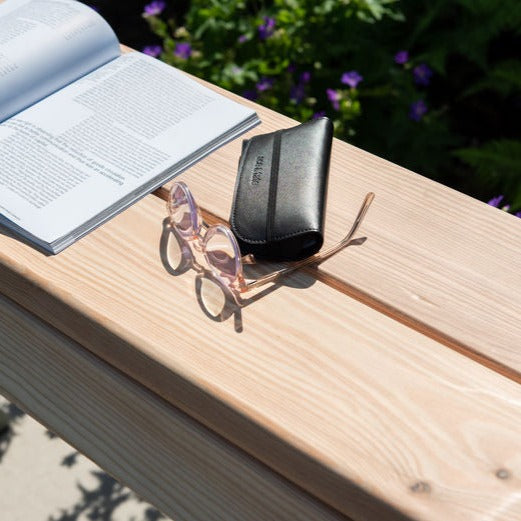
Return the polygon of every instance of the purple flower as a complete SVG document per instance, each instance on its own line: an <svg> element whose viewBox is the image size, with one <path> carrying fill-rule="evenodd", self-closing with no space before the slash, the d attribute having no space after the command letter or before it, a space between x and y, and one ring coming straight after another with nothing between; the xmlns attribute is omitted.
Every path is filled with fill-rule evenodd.
<svg viewBox="0 0 521 521"><path fill-rule="evenodd" d="M304 100L306 92L306 84L310 82L311 77L311 73L309 71L305 71L301 73L299 78L299 82L292 86L290 90L290 99L298 104Z"/></svg>
<svg viewBox="0 0 521 521"><path fill-rule="evenodd" d="M332 105L334 109L338 111L340 108L339 103L341 96L339 92L337 90L328 88L326 91L327 96Z"/></svg>
<svg viewBox="0 0 521 521"><path fill-rule="evenodd" d="M488 204L494 207L498 208L504 197L503 195L498 195L490 200L489 202L488 200Z"/></svg>
<svg viewBox="0 0 521 521"><path fill-rule="evenodd" d="M251 89L244 91L242 94L243 97L252 101L254 101L258 98L258 94L256 90L252 89Z"/></svg>
<svg viewBox="0 0 521 521"><path fill-rule="evenodd" d="M264 19L264 23L259 26L258 29L259 36L261 40L265 40L271 36L274 32L275 24L275 20L274 18L265 16Z"/></svg>
<svg viewBox="0 0 521 521"><path fill-rule="evenodd" d="M501 205L503 201L504 197L503 195L499 195L495 197L488 201L488 205L498 208L507 212L510 210L511 206L510 204L505 204L501 206ZM519 211L512 215L514 215L521 218L521 211Z"/></svg>
<svg viewBox="0 0 521 521"><path fill-rule="evenodd" d="M313 115L313 119L318 119L323 117L327 114L326 113L323 109L322 111L315 112Z"/></svg>
<svg viewBox="0 0 521 521"><path fill-rule="evenodd" d="M165 9L166 5L165 1L161 0L155 0L150 3L144 6L144 15L147 16L154 16L158 15Z"/></svg>
<svg viewBox="0 0 521 521"><path fill-rule="evenodd" d="M341 78L341 83L345 84L351 87L352 88L356 88L359 83L363 80L363 78L357 71L353 70L348 72L344 72Z"/></svg>
<svg viewBox="0 0 521 521"><path fill-rule="evenodd" d="M402 65L408 62L409 58L409 54L407 50L403 50L399 51L395 54L394 59L395 63Z"/></svg>
<svg viewBox="0 0 521 521"><path fill-rule="evenodd" d="M274 78L262 77L256 85L257 91L262 92L271 89L274 83Z"/></svg>
<svg viewBox="0 0 521 521"><path fill-rule="evenodd" d="M184 42L179 42L181 43L177 43L174 51L174 55L181 59L185 60L189 58L191 56L192 52L192 48L190 43Z"/></svg>
<svg viewBox="0 0 521 521"><path fill-rule="evenodd" d="M430 84L430 80L434 72L424 63L417 65L413 70L413 75L415 83L419 85L426 86Z"/></svg>
<svg viewBox="0 0 521 521"><path fill-rule="evenodd" d="M414 102L410 104L409 118L417 122L421 120L423 116L428 110L426 105L423 100L419 100Z"/></svg>
<svg viewBox="0 0 521 521"><path fill-rule="evenodd" d="M159 45L153 45L151 46L147 46L143 48L143 53L153 57L158 57L161 53L163 48Z"/></svg>
<svg viewBox="0 0 521 521"><path fill-rule="evenodd" d="M302 102L305 96L305 88L304 84L300 83L299 84L293 85L290 90L290 99L296 103L298 104Z"/></svg>
<svg viewBox="0 0 521 521"><path fill-rule="evenodd" d="M238 42L240 43L244 43L248 40L248 36L245 34L238 36Z"/></svg>
<svg viewBox="0 0 521 521"><path fill-rule="evenodd" d="M296 64L292 63L290 63L287 68L287 71L291 74L293 74L296 70Z"/></svg>
<svg viewBox="0 0 521 521"><path fill-rule="evenodd" d="M302 84L309 83L309 82L311 79L311 72L307 71L305 71L301 73L300 78L300 83Z"/></svg>

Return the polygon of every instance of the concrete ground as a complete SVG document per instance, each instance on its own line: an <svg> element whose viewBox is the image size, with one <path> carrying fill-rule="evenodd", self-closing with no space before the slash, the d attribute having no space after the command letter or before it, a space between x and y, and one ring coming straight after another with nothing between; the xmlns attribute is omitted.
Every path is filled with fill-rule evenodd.
<svg viewBox="0 0 521 521"><path fill-rule="evenodd" d="M132 492L111 478L92 462L0 396L0 521L169 521L147 503L142 501ZM2 424L7 416L10 426L2 434Z"/></svg>

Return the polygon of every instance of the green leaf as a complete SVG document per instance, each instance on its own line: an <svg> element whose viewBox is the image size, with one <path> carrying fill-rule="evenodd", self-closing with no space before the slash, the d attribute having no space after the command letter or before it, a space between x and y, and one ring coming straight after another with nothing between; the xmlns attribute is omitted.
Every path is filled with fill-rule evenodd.
<svg viewBox="0 0 521 521"><path fill-rule="evenodd" d="M462 97L466 97L486 90L490 90L498 93L503 96L507 96L517 91L521 91L521 62L516 60L508 60L500 63L491 70L487 77L471 86L463 92Z"/></svg>
<svg viewBox="0 0 521 521"><path fill-rule="evenodd" d="M473 168L477 175L480 176L484 184L491 190L501 190L507 199L511 197L515 194L519 194L521 190L521 141L506 139L489 141L479 148L476 147L459 149L453 152L454 155Z"/></svg>

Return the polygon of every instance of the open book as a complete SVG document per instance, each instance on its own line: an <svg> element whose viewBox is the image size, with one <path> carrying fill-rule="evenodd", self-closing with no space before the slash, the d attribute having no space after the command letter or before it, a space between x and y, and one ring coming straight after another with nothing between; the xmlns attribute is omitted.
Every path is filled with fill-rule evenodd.
<svg viewBox="0 0 521 521"><path fill-rule="evenodd" d="M138 52L122 54L116 36L108 24L93 9L73 0L5 0L0 6L0 223L41 248L56 253L219 147L260 122L255 112L204 87L172 67Z"/></svg>

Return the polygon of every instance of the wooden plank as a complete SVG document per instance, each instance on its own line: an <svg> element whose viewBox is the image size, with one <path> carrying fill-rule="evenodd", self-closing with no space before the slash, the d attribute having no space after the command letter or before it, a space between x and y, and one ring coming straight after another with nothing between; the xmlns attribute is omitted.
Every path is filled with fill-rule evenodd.
<svg viewBox="0 0 521 521"><path fill-rule="evenodd" d="M0 390L53 431L61 434L66 440L140 495L177 521L206 521L213 519L244 521L306 520L339 521L347 519L321 504L267 468L93 355L63 335L33 317L5 298L0 297Z"/></svg>
<svg viewBox="0 0 521 521"><path fill-rule="evenodd" d="M237 333L231 319L223 323L209 320L200 309L195 295L193 269L177 277L168 273L161 264L160 251L164 205L157 197L148 197L56 257L45 257L8 236L0 237L0 290L57 328L316 497L355 520L412 519L451 521L474 519L521 520L519 493L521 469L521 389L518 385L438 343L305 274L297 274L280 287L242 309L242 332ZM370 241L363 245L346 249L341 254L346 263Z"/></svg>
<svg viewBox="0 0 521 521"><path fill-rule="evenodd" d="M350 220L368 190L376 193L375 201L364 223L364 232L369 238L365 247L356 249L347 257L337 255L321 265L320 272L323 280L400 321L456 349L517 381L521 381L521 352L518 347L521 334L521 219L515 217L336 139L333 146L329 186L326 231L326 242L331 243L340 239L350 225ZM221 218L229 218L241 142L241 138L216 152L182 175L182 179L190 186L201 206ZM257 109L263 123L244 137L294 125L293 121L267 109L228 93L231 97Z"/></svg>

